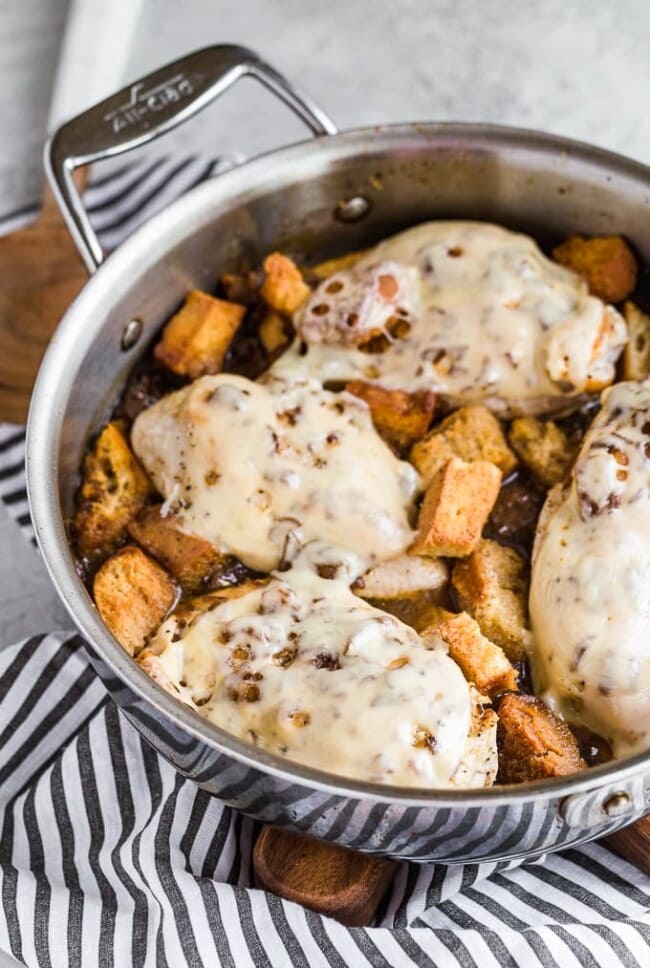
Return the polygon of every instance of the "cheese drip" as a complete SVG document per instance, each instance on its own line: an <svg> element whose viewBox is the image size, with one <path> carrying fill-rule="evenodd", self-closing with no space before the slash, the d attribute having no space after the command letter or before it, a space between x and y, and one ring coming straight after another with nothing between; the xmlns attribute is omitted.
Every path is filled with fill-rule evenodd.
<svg viewBox="0 0 650 968"><path fill-rule="evenodd" d="M586 435L568 486L552 490L539 522L533 560L530 608L535 642L532 657L535 689L571 722L586 726L609 740L617 757L650 748L650 379L640 383L619 383L603 394L603 407Z"/></svg>
<svg viewBox="0 0 650 968"><path fill-rule="evenodd" d="M181 622L174 615L161 627L151 646L157 657L157 677L207 719L259 747L308 766L356 779L420 787L468 787L492 784L496 771L495 714L484 708L441 642L431 639L427 648L415 630L357 598L348 587L357 563L346 552L314 542L296 557L290 570L245 594ZM318 570L334 577L321 578Z"/></svg>
<svg viewBox="0 0 650 968"><path fill-rule="evenodd" d="M291 380L272 378L256 383L228 373L200 378L187 387L169 395L139 415L132 428L132 446L166 502L166 507L177 512L186 530L205 537L252 568L269 572L288 554L286 547L289 532L299 544L318 538L336 546L344 546L359 556L359 574L375 563L398 555L413 541L409 515L418 486L418 474L410 464L397 459L375 431L366 404L349 394L332 394L297 371Z"/></svg>
<svg viewBox="0 0 650 968"><path fill-rule="evenodd" d="M588 293L584 279L546 258L531 238L488 223L428 222L379 243L351 268L325 279L294 317L300 340L274 367L281 373L306 343L308 351L300 364L324 382L363 378L390 389L432 390L443 395L452 406L483 402L501 414L550 412L566 406L568 398L605 387L614 378L614 364L626 340L626 323L616 311Z"/></svg>

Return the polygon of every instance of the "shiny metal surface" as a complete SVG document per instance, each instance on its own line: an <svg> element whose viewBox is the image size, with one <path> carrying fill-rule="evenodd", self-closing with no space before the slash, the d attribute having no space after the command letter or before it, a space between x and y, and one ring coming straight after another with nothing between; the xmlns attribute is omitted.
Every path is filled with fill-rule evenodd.
<svg viewBox="0 0 650 968"><path fill-rule="evenodd" d="M650 756L641 756L558 781L480 791L429 793L357 782L307 769L252 748L202 719L164 692L133 663L105 628L75 570L63 523L72 508L79 462L88 439L109 414L127 373L190 287L211 288L222 271L257 262L273 247L314 261L368 245L391 232L430 218L448 217L492 220L531 233L545 244L570 233L626 233L646 262L650 262L650 169L630 161L586 146L540 134L482 126L426 124L353 131L286 148L250 162L198 187L134 234L95 274L64 318L46 355L33 398L27 441L28 486L37 536L50 573L68 610L90 645L92 661L113 697L136 728L179 771L234 806L255 817L362 850L419 861L462 862L533 855L601 836L650 811ZM368 199L368 211L356 222L343 222L335 217L340 202L358 194ZM143 322L143 337L126 353L120 346L125 325L135 317ZM621 812L607 809L615 796Z"/></svg>
<svg viewBox="0 0 650 968"><path fill-rule="evenodd" d="M146 144L194 116L244 76L255 78L289 106L316 135L335 134L337 129L329 117L281 75L249 49L234 45L218 45L194 52L136 81L63 125L45 145L44 165L58 204L89 272L93 273L103 261L103 254L71 175L76 168L124 153Z"/></svg>

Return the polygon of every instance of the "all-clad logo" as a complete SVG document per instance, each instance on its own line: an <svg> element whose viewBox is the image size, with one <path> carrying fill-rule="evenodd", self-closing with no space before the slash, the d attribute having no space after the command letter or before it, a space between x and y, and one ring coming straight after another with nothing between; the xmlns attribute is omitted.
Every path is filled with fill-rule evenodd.
<svg viewBox="0 0 650 968"><path fill-rule="evenodd" d="M117 133L128 127L139 123L149 114L160 112L170 105L176 104L194 93L194 88L191 81L182 72L146 90L142 83L136 83L130 88L129 100L104 116L104 120L112 126L113 132Z"/></svg>

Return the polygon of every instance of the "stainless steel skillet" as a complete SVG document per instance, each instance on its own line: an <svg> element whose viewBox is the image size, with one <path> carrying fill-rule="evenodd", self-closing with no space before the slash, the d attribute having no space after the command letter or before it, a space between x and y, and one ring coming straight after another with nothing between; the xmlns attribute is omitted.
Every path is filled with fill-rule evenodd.
<svg viewBox="0 0 650 968"><path fill-rule="evenodd" d="M250 51L229 45L202 50L159 70L65 125L53 137L45 153L48 177L92 277L59 325L39 374L29 418L27 450L28 489L38 540L53 580L74 621L89 643L90 658L116 702L147 741L183 773L232 805L257 818L363 850L418 861L462 862L533 855L600 836L650 812L650 755L605 765L565 780L471 792L424 792L356 782L302 767L253 748L203 720L169 696L132 662L106 629L77 574L63 524L72 507L78 468L87 440L109 414L129 370L191 286L210 289L220 274L245 260L255 265L270 249L279 248L313 261L365 246L394 231L427 219L444 217L486 219L528 232L544 243L572 233L601 234L624 233L650 264L650 169L622 157L550 135L484 125L406 124L337 133L332 121ZM259 157L197 187L146 224L105 260L71 179L73 168L136 148L193 115L245 74L258 79L287 103L310 127L316 138Z"/></svg>

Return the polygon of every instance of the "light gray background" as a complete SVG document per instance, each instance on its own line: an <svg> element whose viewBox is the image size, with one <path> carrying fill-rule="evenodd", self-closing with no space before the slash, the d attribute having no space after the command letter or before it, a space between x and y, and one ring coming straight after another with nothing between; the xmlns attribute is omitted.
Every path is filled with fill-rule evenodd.
<svg viewBox="0 0 650 968"><path fill-rule="evenodd" d="M538 0L353 0L325 3L320 0L145 0L125 81L195 47L217 42L238 42L252 47L314 97L341 127L400 120L451 119L488 121L544 129L600 144L650 163L650 2L646 0ZM171 151L261 150L302 136L301 128L264 93L248 82L231 92L226 99L167 141ZM0 587L2 594L0 645L66 621L36 552L28 547L4 511L0 510Z"/></svg>
<svg viewBox="0 0 650 968"><path fill-rule="evenodd" d="M0 87L0 216L5 217L35 203L44 178L36 163L42 146L42 137L48 115L53 76L56 69L59 45L64 31L67 0L0 0L0 69L2 80Z"/></svg>
<svg viewBox="0 0 650 968"><path fill-rule="evenodd" d="M540 128L592 141L650 161L650 113L646 110L650 88L650 4L645 0L342 0L182 0L146 0L131 65L133 76L197 46L227 40L251 46L309 92L341 127L402 120L437 119L478 120ZM300 131L265 94L248 98L239 89L194 125L191 141L207 145L246 148L277 144ZM191 138L185 130L177 137L183 145Z"/></svg>

